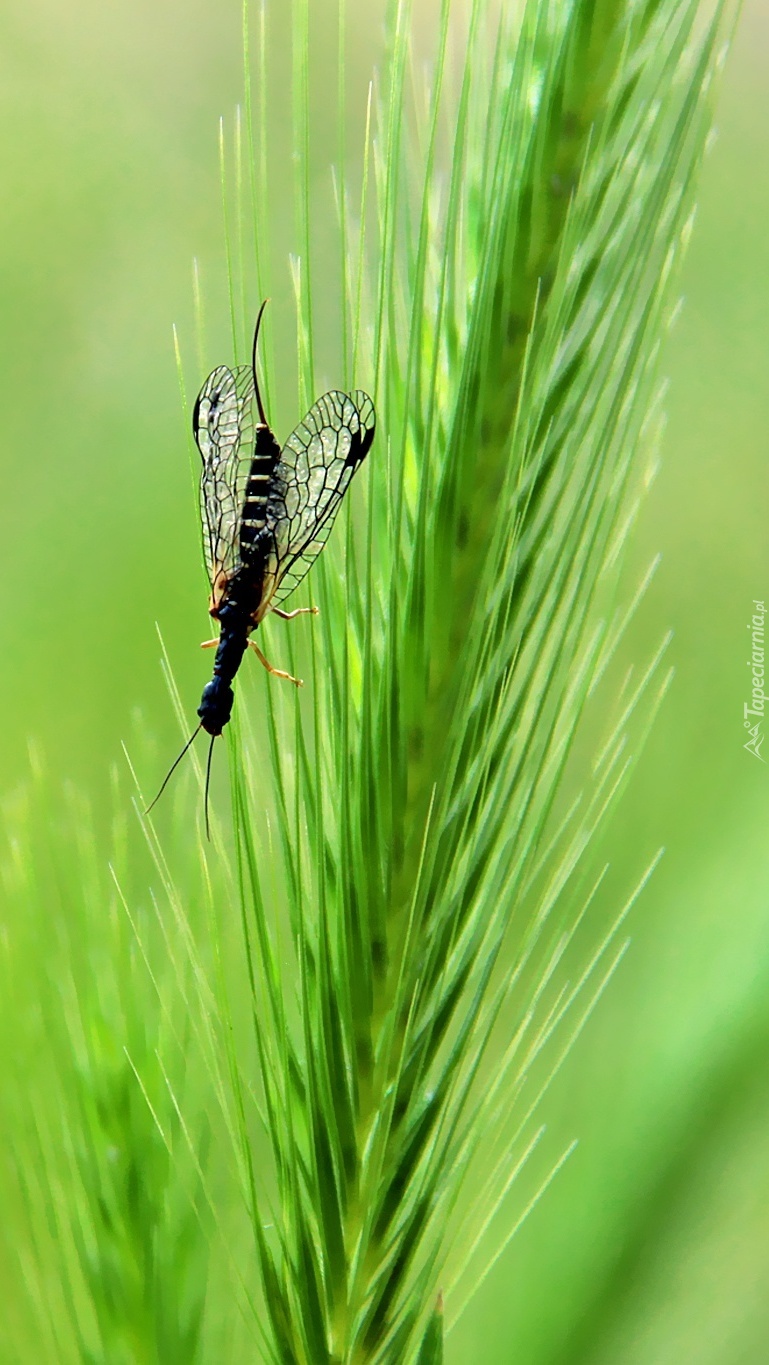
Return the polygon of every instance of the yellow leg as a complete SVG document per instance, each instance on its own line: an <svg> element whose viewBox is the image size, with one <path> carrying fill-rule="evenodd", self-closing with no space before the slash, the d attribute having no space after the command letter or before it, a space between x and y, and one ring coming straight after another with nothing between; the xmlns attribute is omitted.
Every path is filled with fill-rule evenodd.
<svg viewBox="0 0 769 1365"><path fill-rule="evenodd" d="M295 678L287 672L278 669L271 665L254 641L249 640L248 644L254 650L262 664L270 674L290 681L299 687L304 685L302 680Z"/></svg>
<svg viewBox="0 0 769 1365"><path fill-rule="evenodd" d="M219 643L219 639L218 638L210 640L201 643L200 647L204 649L217 647Z"/></svg>
<svg viewBox="0 0 769 1365"><path fill-rule="evenodd" d="M273 613L283 619L288 620L292 619L302 614L311 614L315 615L319 614L319 609L316 605L308 608L299 608L290 612L286 612L279 608L275 607L271 608Z"/></svg>

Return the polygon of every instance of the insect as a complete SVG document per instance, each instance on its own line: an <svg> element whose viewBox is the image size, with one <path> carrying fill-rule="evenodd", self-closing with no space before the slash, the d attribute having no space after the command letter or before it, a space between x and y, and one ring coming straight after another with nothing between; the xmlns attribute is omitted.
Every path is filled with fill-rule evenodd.
<svg viewBox="0 0 769 1365"><path fill-rule="evenodd" d="M263 301L256 321L250 366L216 367L204 382L193 408L193 432L202 460L200 503L204 554L211 586L209 613L219 627L219 636L201 646L216 649L211 681L206 684L197 713L201 721L169 771L148 812L158 800L175 769L202 728L211 736L206 769L205 794L206 829L209 834L208 794L214 742L230 719L234 700L232 684L247 648L251 647L268 672L300 686L302 681L270 664L251 636L270 611L286 620L318 609L314 607L283 611L282 604L302 580L324 546L349 483L371 447L377 422L372 399L363 391L330 391L316 401L281 449L266 419L257 376L257 343L267 300Z"/></svg>

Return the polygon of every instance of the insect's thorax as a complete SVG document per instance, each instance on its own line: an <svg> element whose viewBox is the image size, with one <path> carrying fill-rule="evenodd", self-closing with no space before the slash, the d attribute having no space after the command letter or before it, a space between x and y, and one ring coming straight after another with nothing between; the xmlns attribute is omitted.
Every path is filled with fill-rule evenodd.
<svg viewBox="0 0 769 1365"><path fill-rule="evenodd" d="M260 605L262 601L266 566L266 554L255 555L248 564L242 564L230 575L220 574L215 582L210 599L209 614L229 631L237 633L241 629L246 633L256 625Z"/></svg>

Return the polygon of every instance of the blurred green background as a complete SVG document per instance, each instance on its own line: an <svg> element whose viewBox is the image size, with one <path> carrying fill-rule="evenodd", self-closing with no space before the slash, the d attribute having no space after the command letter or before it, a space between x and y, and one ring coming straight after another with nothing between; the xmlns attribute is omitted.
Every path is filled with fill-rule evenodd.
<svg viewBox="0 0 769 1365"><path fill-rule="evenodd" d="M624 652L641 664L671 627L675 682L613 826L614 882L627 891L661 844L667 854L631 918L632 949L545 1104L553 1153L579 1138L577 1152L492 1273L452 1338L452 1360L657 1365L681 1360L717 1365L769 1359L769 768L743 751L742 706L747 696L746 629L753 598L768 599L766 428L769 424L769 94L766 81L769 15L762 0L748 0L726 69L713 149L704 167L696 229L684 271L685 308L663 355L670 386L663 461L634 540L629 585L659 550L664 558ZM7 804L27 778L29 738L39 743L51 772L87 790L98 810L137 716L152 739L153 768L140 777L150 789L179 738L159 664L155 621L161 626L185 704L192 715L210 660L196 649L207 630L206 593L170 328L179 324L189 386L230 353L217 155L217 123L242 97L240 6L173 0L127 4L16 2L0 12L1 300L3 666L0 675L2 797ZM380 57L379 11L351 16L349 137L358 136L370 66ZM279 355L293 366L289 276L285 263L270 282ZM314 93L315 163L323 174L335 151L333 91ZM191 264L199 260L207 305L206 355L194 356ZM274 215L276 240L290 236L290 191L276 183L264 211ZM333 43L331 4L313 7L314 53ZM279 150L290 138L289 95L271 107ZM285 55L285 19L275 9L274 50ZM333 241L331 213L318 227L318 251Z"/></svg>

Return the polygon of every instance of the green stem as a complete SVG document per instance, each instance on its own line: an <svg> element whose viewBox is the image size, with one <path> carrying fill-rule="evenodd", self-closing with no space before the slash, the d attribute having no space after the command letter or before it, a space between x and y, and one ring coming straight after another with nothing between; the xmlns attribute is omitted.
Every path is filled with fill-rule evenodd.
<svg viewBox="0 0 769 1365"><path fill-rule="evenodd" d="M454 427L445 464L451 475L440 491L436 527L450 527L439 550L439 571L434 579L441 602L413 604L406 618L406 659L410 658L407 721L398 739L403 757L404 789L392 797L396 823L392 838L395 866L386 906L387 954L379 969L374 965L369 1031L372 1066L359 1087L357 1123L360 1179L356 1199L348 1210L345 1241L349 1251L361 1237L369 1239L351 1282L348 1305L337 1317L335 1336L342 1361L365 1362L365 1321L377 1308L367 1302L373 1275L385 1254L369 1213L389 1172L390 1153L403 1147L402 1126L424 1074L404 1074L404 1054L409 1048L407 1009L393 1022L392 1013L398 999L411 909L430 799L444 772L450 718L462 681L462 646L508 471L509 450L530 330L545 328L548 299L562 246L573 188L578 181L594 123L604 114L619 67L629 6L619 0L579 0L568 19L561 47L561 80L547 84L547 101L539 110L526 158L506 187L497 223L489 219L486 245L497 265L478 269L492 295L476 302L476 315L490 318L484 337L471 334L458 386L469 397ZM375 1127L390 1126L384 1150L376 1161L363 1159ZM534 33L534 59L541 44L552 45L552 34ZM518 62L512 79L525 68Z"/></svg>

